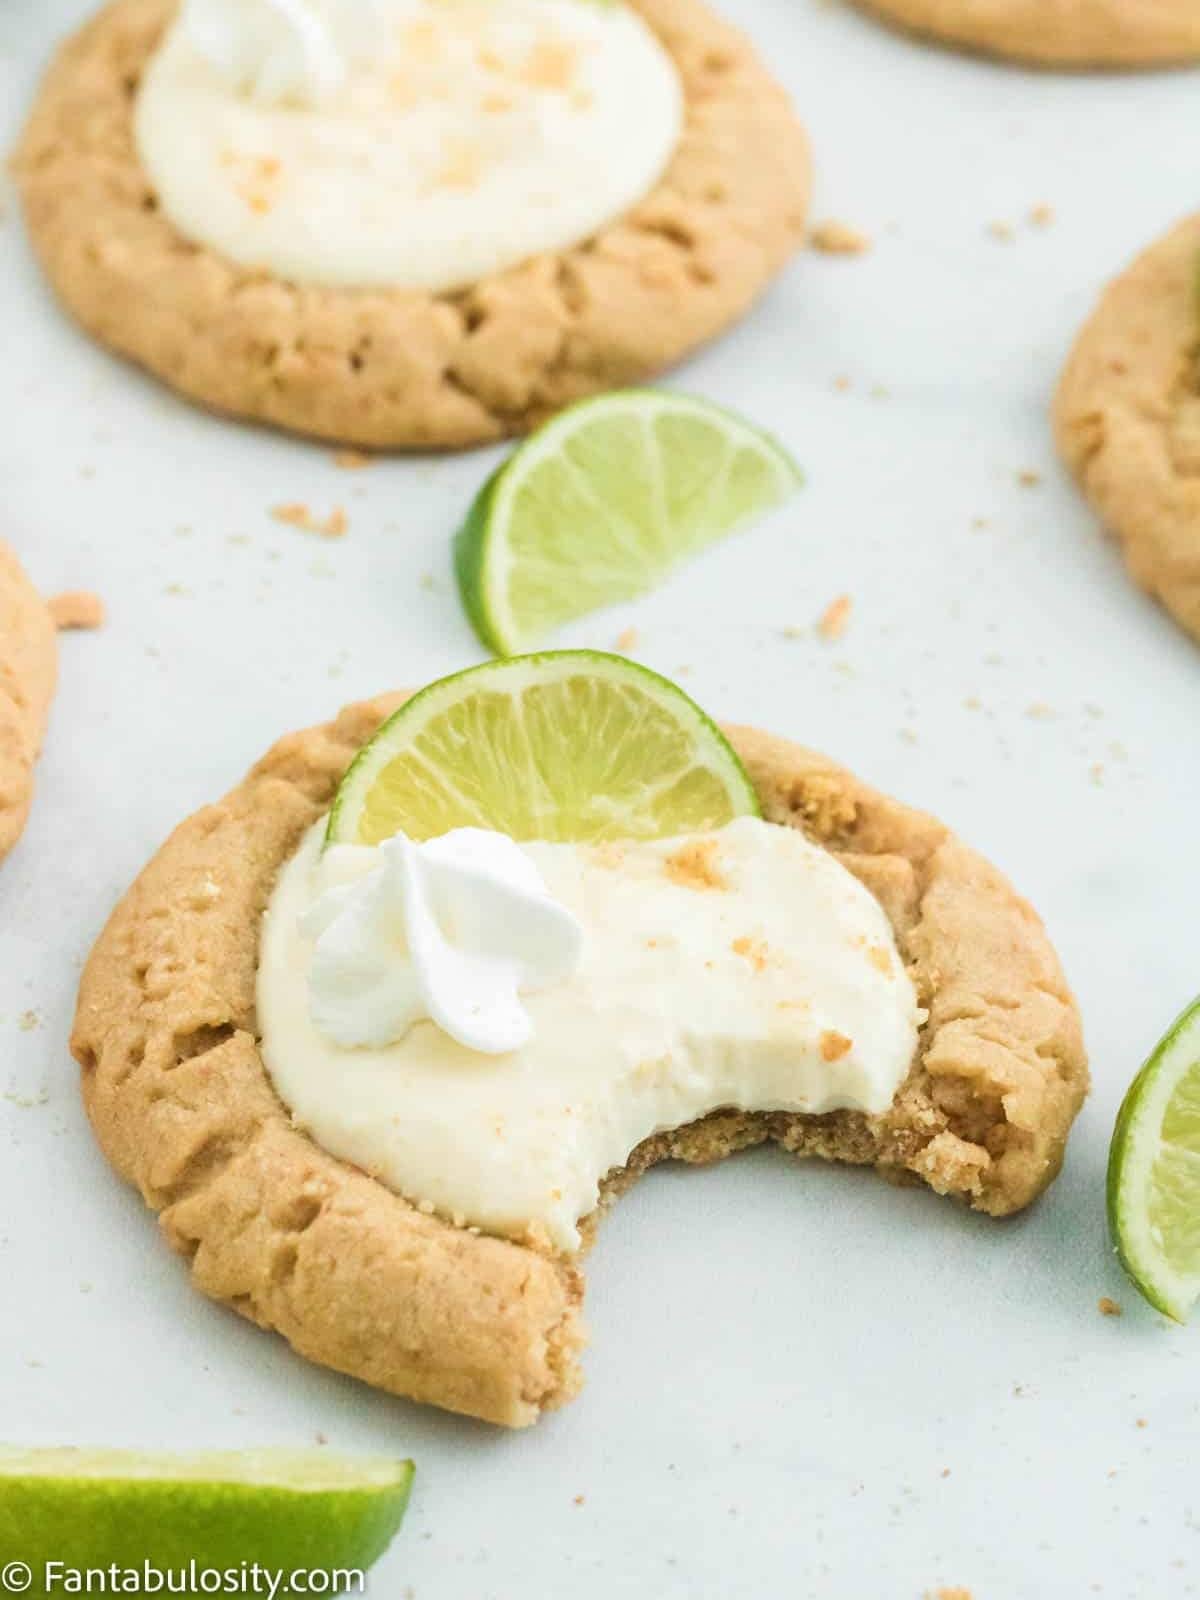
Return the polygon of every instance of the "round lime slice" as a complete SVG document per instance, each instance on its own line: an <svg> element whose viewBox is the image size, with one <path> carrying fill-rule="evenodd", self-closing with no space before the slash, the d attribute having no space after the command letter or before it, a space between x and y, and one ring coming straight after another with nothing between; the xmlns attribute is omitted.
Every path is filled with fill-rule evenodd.
<svg viewBox="0 0 1200 1600"><path fill-rule="evenodd" d="M1150 1303L1173 1319L1183 1322L1200 1292L1200 1003L1199 999L1183 1013L1156 1048L1131 1085L1118 1115L1110 1148L1107 1189L1109 1224L1119 1257L1133 1282Z"/></svg>
<svg viewBox="0 0 1200 1600"><path fill-rule="evenodd" d="M740 418L707 402L661 390L616 391L578 404L559 414L518 447L482 488L455 540L456 573L467 614L484 645L501 656L526 650L554 628L589 611L644 593L681 561L721 537L740 529L792 496L802 482L800 470L781 445Z"/></svg>
<svg viewBox="0 0 1200 1600"><path fill-rule="evenodd" d="M410 699L388 720L352 763L336 795L328 831L328 842L375 844L399 832L421 841L465 825L493 829L519 840L595 842L664 836L719 827L737 815L760 813L756 794L735 752L713 722L674 683L622 657L591 651L560 651L490 662L436 682Z"/></svg>
<svg viewBox="0 0 1200 1600"><path fill-rule="evenodd" d="M66 1584L47 1582L46 1563L58 1563L65 1568L179 1568L236 1569L255 1563L277 1571L364 1572L386 1550L402 1522L414 1473L411 1461L345 1457L323 1451L264 1450L177 1455L114 1450L0 1448L0 1560L27 1566L31 1577L24 1593L62 1592Z"/></svg>

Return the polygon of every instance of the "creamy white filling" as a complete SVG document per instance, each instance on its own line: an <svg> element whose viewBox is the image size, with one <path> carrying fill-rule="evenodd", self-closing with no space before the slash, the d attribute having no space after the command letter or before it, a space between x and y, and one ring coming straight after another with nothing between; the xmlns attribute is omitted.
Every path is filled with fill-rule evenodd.
<svg viewBox="0 0 1200 1600"><path fill-rule="evenodd" d="M184 233L242 265L304 283L453 290L543 253L575 245L636 204L656 183L677 144L683 121L683 91L675 65L644 22L624 4L581 0L189 0L144 73L134 116L137 150L166 214Z"/></svg>
<svg viewBox="0 0 1200 1600"><path fill-rule="evenodd" d="M584 934L582 958L573 976L523 998L533 1026L527 1043L503 1056L468 1050L431 1021L418 1021L397 1041L383 1048L343 1049L317 1029L310 1014L313 944L305 917L329 887L376 871L379 851L365 848L322 857L323 824L314 828L280 876L263 924L258 983L258 1015L264 1061L282 1100L318 1143L419 1204L495 1233L541 1236L565 1251L578 1246L578 1221L595 1207L601 1182L643 1139L721 1108L822 1113L845 1107L876 1114L888 1108L914 1057L919 1019L917 1000L882 909L855 878L796 831L745 817L710 835L603 848L539 843L521 845L551 897L578 919Z"/></svg>

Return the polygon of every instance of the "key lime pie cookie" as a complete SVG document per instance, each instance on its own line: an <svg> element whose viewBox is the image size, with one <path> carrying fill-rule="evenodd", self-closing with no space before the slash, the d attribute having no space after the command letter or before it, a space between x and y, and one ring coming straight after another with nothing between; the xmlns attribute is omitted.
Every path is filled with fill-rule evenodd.
<svg viewBox="0 0 1200 1600"><path fill-rule="evenodd" d="M676 687L619 657L566 651L487 664L421 692L350 707L331 724L284 738L231 794L178 828L116 910L85 971L73 1039L92 1125L114 1166L140 1189L201 1289L284 1336L304 1355L396 1393L514 1427L569 1399L580 1386L582 1254L606 1205L656 1160L707 1162L762 1141L918 1181L998 1217L1027 1206L1055 1176L1088 1082L1078 1014L1040 920L999 874L935 821L874 792L819 755L745 728L723 736Z"/></svg>
<svg viewBox="0 0 1200 1600"><path fill-rule="evenodd" d="M13 551L0 540L0 861L10 851L24 827L32 795L34 766L40 748L57 676L56 630L50 611L28 580Z"/></svg>
<svg viewBox="0 0 1200 1600"><path fill-rule="evenodd" d="M806 140L787 99L742 35L692 0L224 0L115 0L64 47L46 77L15 162L34 246L62 301L97 338L208 407L312 435L368 447L467 446L521 431L570 400L665 369L741 317L802 240L809 184Z"/></svg>
<svg viewBox="0 0 1200 1600"><path fill-rule="evenodd" d="M1153 246L1110 286L1079 337L1062 378L1055 403L1055 427L1060 451L1095 509L1120 542L1130 574L1141 587L1158 599L1193 636L1200 640L1200 217L1193 217Z"/></svg>
<svg viewBox="0 0 1200 1600"><path fill-rule="evenodd" d="M1074 68L1154 67L1200 59L1200 10L1193 0L857 0L858 5L905 29L962 48L1038 65Z"/></svg>

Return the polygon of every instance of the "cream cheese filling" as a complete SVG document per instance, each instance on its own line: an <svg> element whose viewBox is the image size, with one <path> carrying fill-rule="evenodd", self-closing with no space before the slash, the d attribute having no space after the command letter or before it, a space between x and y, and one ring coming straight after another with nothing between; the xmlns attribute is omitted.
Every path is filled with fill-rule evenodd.
<svg viewBox="0 0 1200 1600"><path fill-rule="evenodd" d="M723 1108L820 1114L844 1107L877 1114L889 1107L913 1060L922 1015L883 910L857 879L797 831L744 817L711 834L621 846L521 845L547 892L582 928L582 954L568 977L521 996L532 1026L525 1044L502 1055L484 1055L457 1042L431 1020L417 1020L386 1047L345 1048L314 1023L312 908L334 888L345 888L379 870L379 850L352 846L322 855L324 823L314 827L280 875L263 923L258 981L258 1021L266 1069L297 1124L330 1153L352 1162L418 1205L496 1234L541 1239L566 1252L579 1246L578 1222L597 1204L601 1182L646 1138Z"/></svg>
<svg viewBox="0 0 1200 1600"><path fill-rule="evenodd" d="M138 153L166 215L183 233L236 263L300 283L452 291L536 256L574 246L635 205L658 182L684 125L683 89L673 61L641 18L617 0L188 0L143 75L134 114Z"/></svg>

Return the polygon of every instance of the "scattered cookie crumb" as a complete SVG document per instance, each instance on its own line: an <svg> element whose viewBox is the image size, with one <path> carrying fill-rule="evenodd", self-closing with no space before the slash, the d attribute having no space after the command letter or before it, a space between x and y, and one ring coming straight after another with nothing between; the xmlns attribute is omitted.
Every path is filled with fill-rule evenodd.
<svg viewBox="0 0 1200 1600"><path fill-rule="evenodd" d="M22 1032L29 1032L35 1030L40 1024L40 1017L36 1010L31 1009L22 1013L17 1021Z"/></svg>
<svg viewBox="0 0 1200 1600"><path fill-rule="evenodd" d="M817 631L822 638L828 641L836 641L844 635L848 627L853 603L849 595L843 595L836 598L826 609L817 623Z"/></svg>
<svg viewBox="0 0 1200 1600"><path fill-rule="evenodd" d="M623 630L616 640L614 646L615 650L619 653L628 653L636 649L639 638L638 631L632 626Z"/></svg>
<svg viewBox="0 0 1200 1600"><path fill-rule="evenodd" d="M102 600L93 591L65 591L48 600L48 608L56 628L60 630L92 630L100 628L105 620L105 609Z"/></svg>
<svg viewBox="0 0 1200 1600"><path fill-rule="evenodd" d="M581 1506L585 1504L585 1496L582 1494L578 1494L573 1497L573 1503L577 1506Z"/></svg>
<svg viewBox="0 0 1200 1600"><path fill-rule="evenodd" d="M988 224L987 231L991 237L1000 242L1010 242L1014 239L1015 230L1010 222L999 220Z"/></svg>
<svg viewBox="0 0 1200 1600"><path fill-rule="evenodd" d="M1119 1303L1107 1296L1102 1296L1098 1302L1098 1309L1103 1316L1112 1318L1121 1317L1123 1308Z"/></svg>
<svg viewBox="0 0 1200 1600"><path fill-rule="evenodd" d="M270 515L276 520L326 538L341 538L347 532L348 520L345 511L340 507L335 507L325 519L317 516L304 503L286 503L271 508Z"/></svg>
<svg viewBox="0 0 1200 1600"><path fill-rule="evenodd" d="M1147 1428L1148 1422L1146 1418L1142 1417L1136 1419L1136 1427L1143 1430Z"/></svg>
<svg viewBox="0 0 1200 1600"><path fill-rule="evenodd" d="M837 255L858 255L871 250L872 242L869 236L851 225L837 219L829 219L813 225L809 234L809 242L811 247L821 253Z"/></svg>
<svg viewBox="0 0 1200 1600"><path fill-rule="evenodd" d="M375 458L370 454L361 450L350 448L337 450L333 457L334 466L347 470L358 470L371 466Z"/></svg>
<svg viewBox="0 0 1200 1600"><path fill-rule="evenodd" d="M1017 483L1023 488L1032 488L1040 486L1043 481L1042 474L1036 470L1024 469L1017 473Z"/></svg>
<svg viewBox="0 0 1200 1600"><path fill-rule="evenodd" d="M843 1058L853 1046L853 1041L843 1034L835 1030L826 1030L821 1035L819 1043L822 1059L829 1063Z"/></svg>
<svg viewBox="0 0 1200 1600"><path fill-rule="evenodd" d="M925 1600L973 1600L972 1591L960 1586L952 1586L926 1592Z"/></svg>
<svg viewBox="0 0 1200 1600"><path fill-rule="evenodd" d="M664 866L667 877L677 884L694 889L726 889L728 885L715 860L720 844L715 838L701 838L684 844L665 859Z"/></svg>
<svg viewBox="0 0 1200 1600"><path fill-rule="evenodd" d="M1033 206L1029 213L1029 221L1035 226L1044 228L1050 226L1055 220L1056 213L1052 205L1042 202Z"/></svg>
<svg viewBox="0 0 1200 1600"><path fill-rule="evenodd" d="M741 936L732 941L731 948L734 953L745 958L752 966L756 972L762 972L768 966L768 947L764 941L747 936Z"/></svg>
<svg viewBox="0 0 1200 1600"><path fill-rule="evenodd" d="M847 392L851 387L851 379L845 375L840 375L833 380L833 387L840 392Z"/></svg>
<svg viewBox="0 0 1200 1600"><path fill-rule="evenodd" d="M1026 717L1032 720L1053 720L1055 716L1054 709L1044 702L1034 702L1028 706L1025 713Z"/></svg>

